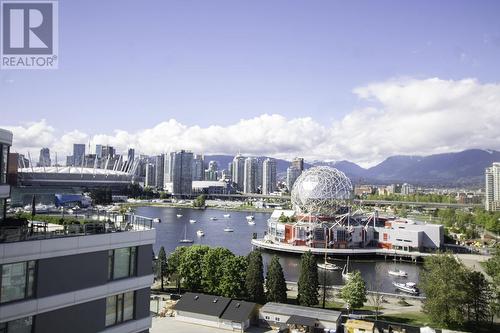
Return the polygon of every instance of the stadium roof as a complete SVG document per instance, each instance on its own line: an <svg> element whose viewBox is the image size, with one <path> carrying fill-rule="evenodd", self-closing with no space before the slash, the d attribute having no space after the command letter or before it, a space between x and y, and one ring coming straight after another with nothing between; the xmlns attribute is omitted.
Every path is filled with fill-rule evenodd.
<svg viewBox="0 0 500 333"><path fill-rule="evenodd" d="M128 176L132 174L125 172L116 170L93 168L63 166L65 167L39 167L19 168L17 173L27 173L50 174L74 174L97 175L113 175L120 176L118 175Z"/></svg>

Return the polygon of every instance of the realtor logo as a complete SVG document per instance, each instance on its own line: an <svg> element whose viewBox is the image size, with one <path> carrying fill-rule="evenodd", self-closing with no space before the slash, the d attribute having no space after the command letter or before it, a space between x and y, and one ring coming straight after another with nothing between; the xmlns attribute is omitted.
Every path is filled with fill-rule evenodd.
<svg viewBox="0 0 500 333"><path fill-rule="evenodd" d="M1 1L1 69L57 69L58 60L58 26L57 7L58 3L54 1Z"/></svg>

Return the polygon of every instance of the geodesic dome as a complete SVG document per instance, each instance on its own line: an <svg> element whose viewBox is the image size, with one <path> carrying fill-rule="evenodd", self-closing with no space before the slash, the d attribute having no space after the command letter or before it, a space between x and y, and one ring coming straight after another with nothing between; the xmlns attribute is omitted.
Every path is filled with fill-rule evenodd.
<svg viewBox="0 0 500 333"><path fill-rule="evenodd" d="M353 194L353 187L349 178L342 172L334 168L323 166L311 168L305 171L298 177L293 186L291 195L291 199L294 210L298 213L303 213L317 215L333 216L341 207L347 205Z"/></svg>

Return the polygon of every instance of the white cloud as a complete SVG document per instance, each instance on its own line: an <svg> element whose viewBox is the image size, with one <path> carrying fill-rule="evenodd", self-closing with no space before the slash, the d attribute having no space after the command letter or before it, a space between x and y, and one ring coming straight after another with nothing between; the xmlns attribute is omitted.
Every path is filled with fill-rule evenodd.
<svg viewBox="0 0 500 333"><path fill-rule="evenodd" d="M132 133L122 130L91 136L76 130L59 135L45 120L16 127L2 126L14 131L14 149L20 152L31 150L36 153L41 146L48 146L62 156L71 153L73 142L114 145L119 152L125 152L127 148L134 147L139 153L154 154L176 149L185 149L208 154L212 153L234 154L238 152L255 155L260 154L283 158L302 156L310 160L316 159L333 160L347 159L365 166L374 164L394 154L428 154L455 151L471 148L483 148L500 149L500 84L482 84L472 78L456 81L431 78L422 80L414 79L396 79L366 85L352 90L365 106L352 112L330 124L320 123L309 117L288 119L278 114L264 114L255 118L242 120L229 126L212 126L204 127L184 125L173 119L160 123L154 127Z"/></svg>

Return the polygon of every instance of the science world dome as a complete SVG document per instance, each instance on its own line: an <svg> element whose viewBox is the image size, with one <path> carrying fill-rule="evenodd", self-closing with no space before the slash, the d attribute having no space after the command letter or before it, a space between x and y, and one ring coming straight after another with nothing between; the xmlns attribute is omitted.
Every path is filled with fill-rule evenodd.
<svg viewBox="0 0 500 333"><path fill-rule="evenodd" d="M334 168L325 166L321 166L311 168L305 171L298 177L293 186L291 195L291 199L294 210L300 214L306 214L326 216L332 216L338 211L340 207L346 206L353 195L353 187L349 178L342 172Z"/></svg>

